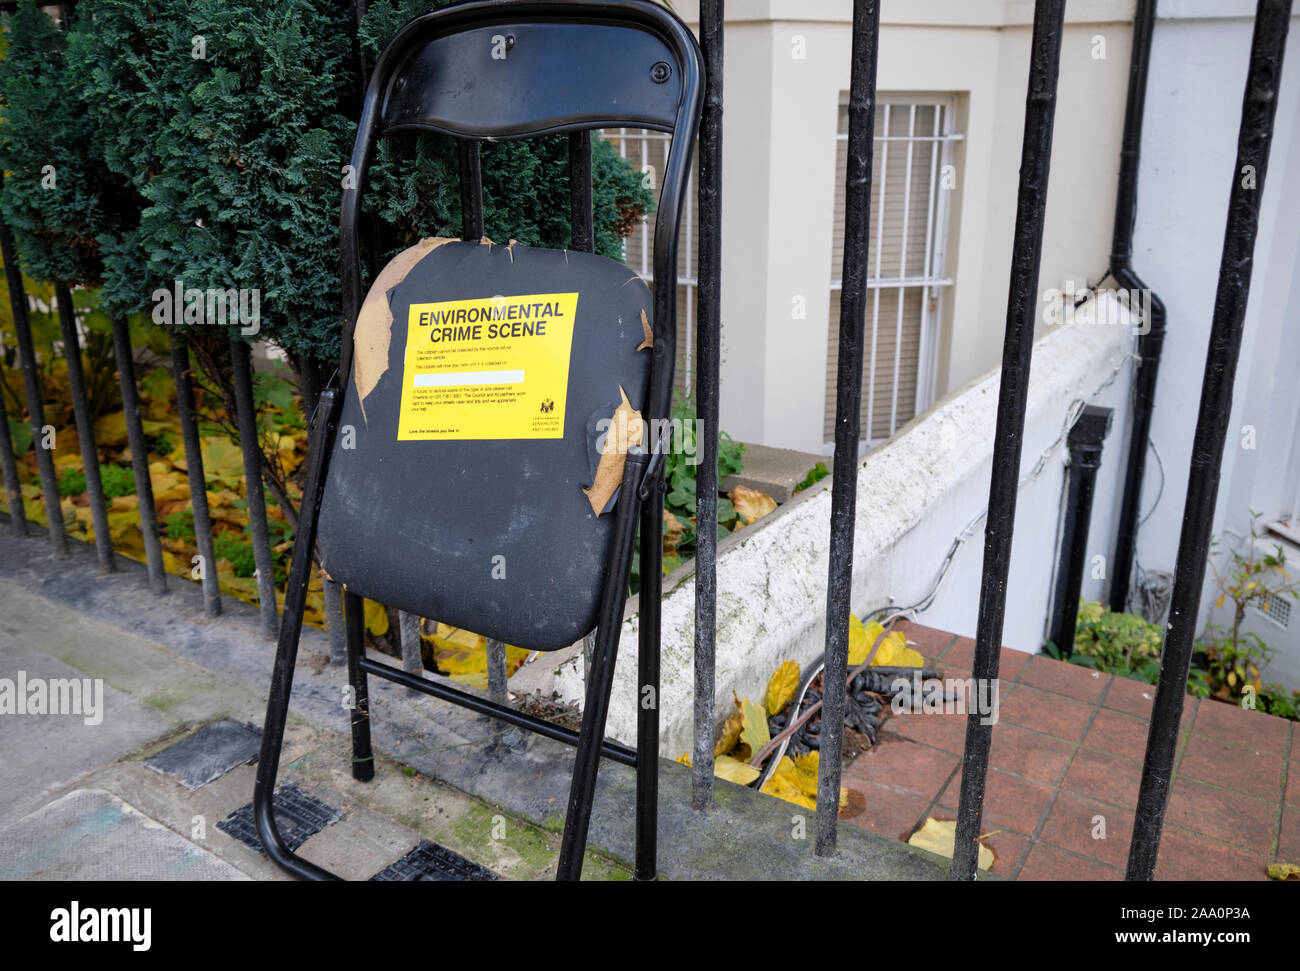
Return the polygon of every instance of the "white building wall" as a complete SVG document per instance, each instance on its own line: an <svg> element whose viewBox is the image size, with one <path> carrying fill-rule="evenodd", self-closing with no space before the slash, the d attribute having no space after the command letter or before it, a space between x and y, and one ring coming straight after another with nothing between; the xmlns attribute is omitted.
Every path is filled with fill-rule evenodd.
<svg viewBox="0 0 1300 971"><path fill-rule="evenodd" d="M722 428L739 440L821 452L828 329L839 325L829 318L833 213L839 186L834 175L839 94L850 87L851 1L842 0L753 0L727 5L724 99ZM940 336L937 397L974 379L999 363L1003 333L1027 79L1032 4L946 0L887 3L883 6L878 87L881 92L931 92L957 95L958 182L951 204L947 273L954 281ZM1069 5L1041 281L1043 289L1102 272L1108 256L1128 60L1131 3L1118 0ZM807 319L792 319L792 300L806 297ZM694 6L677 6L684 17L695 23Z"/></svg>
<svg viewBox="0 0 1300 971"><path fill-rule="evenodd" d="M1165 342L1151 436L1167 470L1164 492L1138 539L1138 559L1146 569L1173 572L1186 494L1186 487L1233 170L1254 11L1252 3L1206 4L1189 2L1161 4L1162 17L1156 27L1145 130L1134 267L1167 304L1169 335ZM1300 255L1300 18L1293 17L1283 73L1271 159L1264 190L1253 277L1216 515L1216 532L1225 545L1237 544L1247 534L1251 508L1271 519L1278 511L1296 436L1297 379L1300 374L1300 295L1296 285ZM1150 509L1159 488L1159 471L1149 462L1143 509ZM1300 645L1283 665L1293 679L1300 670ZM1209 618L1213 601L1208 580L1201 619ZM1246 425L1254 426L1254 450L1243 432Z"/></svg>
<svg viewBox="0 0 1300 971"><path fill-rule="evenodd" d="M927 594L955 537L975 521L932 609L917 618L922 623L966 634L973 633L980 580L984 524L976 519L987 504L998 378L991 373L947 397L885 445L867 455L859 468L852 608L862 616L882 606L912 604ZM824 650L830 499L828 481L719 545L715 705L720 714L728 710L733 690L743 697L759 698L776 666L790 658L805 666ZM1117 429L1127 421L1127 377L1132 365L1129 328L1111 325L1061 327L1040 342L1030 387L1013 567L1009 587L1004 643L1031 653L1041 647L1050 596L1066 452L1058 446L1070 408L1077 400L1114 408ZM683 570L669 578L662 606L661 753L674 758L690 750L693 701L694 575ZM638 617L631 611L622 628L607 734L624 741L635 738ZM584 695L581 654L574 652L555 669L552 688L562 701L580 703ZM1091 528L1105 536L1113 528L1106 510L1095 509ZM1117 467L1103 463L1098 492L1114 488ZM1042 453L1049 453L1038 476L1033 472ZM1084 595L1096 597L1095 582L1088 582Z"/></svg>
<svg viewBox="0 0 1300 971"><path fill-rule="evenodd" d="M954 223L961 228L953 258L952 346L939 393L984 374L868 456L859 474L853 608L861 614L885 602L908 603L926 591L953 537L986 503L991 442L1003 327L1026 79L1030 0L885 1L879 89L957 92L965 141ZM723 427L739 439L815 451L820 446L828 298L836 104L848 81L848 0L733 0L728 4L723 229ZM1236 145L1254 5L1248 0L1164 0L1156 30L1149 85L1133 267L1168 305L1168 329L1152 432L1166 472L1163 496L1139 534L1138 558L1146 569L1173 570ZM1300 299L1295 276L1300 260L1300 32L1292 24L1232 425L1255 424L1259 448L1251 452L1230 438L1216 527L1227 538L1244 533L1248 508L1275 500L1295 436ZM1127 68L1132 0L1094 0L1069 5L1040 288L1101 271L1108 259ZM804 663L820 651L823 637L829 494L822 490L779 512L771 523L739 535L719 556L718 704L725 707L732 689L755 698L778 662L792 656ZM1099 477L1088 556L1111 554L1127 439L1131 335L1118 329L1065 327L1043 335L1036 346L1022 475L1059 433L1068 406L1114 377L1095 402L1117 409ZM1004 643L1032 652L1041 646L1053 575L1063 469L1059 451L1019 497ZM663 752L674 756L690 749L694 586L687 577L664 600ZM975 632L983 532L977 529L960 551L940 597L919 622L968 636ZM626 741L634 732L636 618L625 623L609 733ZM581 666L575 659L557 670L555 685L564 697L581 698ZM1151 510L1161 480L1157 464L1150 460L1142 510ZM791 321L788 312L793 294L808 295L808 321ZM792 33L805 37L808 60L790 59ZM1098 599L1106 583L1087 575L1083 595ZM1105 62L1091 59L1098 34L1108 42Z"/></svg>

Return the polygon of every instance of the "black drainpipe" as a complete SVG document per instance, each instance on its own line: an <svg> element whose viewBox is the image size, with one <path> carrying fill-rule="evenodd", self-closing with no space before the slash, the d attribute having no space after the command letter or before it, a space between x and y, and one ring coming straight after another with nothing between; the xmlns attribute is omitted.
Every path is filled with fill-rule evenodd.
<svg viewBox="0 0 1300 971"><path fill-rule="evenodd" d="M1104 440L1111 426L1112 409L1087 405L1068 433L1070 462L1067 474L1067 491L1063 514L1062 535L1049 637L1064 657L1072 653L1083 575L1087 558L1087 546L1097 471L1100 467Z"/></svg>
<svg viewBox="0 0 1300 971"><path fill-rule="evenodd" d="M1117 531L1109 597L1110 609L1119 612L1127 610L1134 559L1144 473L1161 351L1165 335L1166 309L1159 297L1151 291L1149 320L1139 321L1147 331L1139 337L1137 348L1139 359L1134 383L1135 389L1122 502ZM1137 0L1134 18L1133 39L1117 194L1115 223L1109 272L1120 287L1133 294L1150 289L1130 267L1136 210L1142 124L1157 0ZM1141 299L1131 303L1142 305Z"/></svg>

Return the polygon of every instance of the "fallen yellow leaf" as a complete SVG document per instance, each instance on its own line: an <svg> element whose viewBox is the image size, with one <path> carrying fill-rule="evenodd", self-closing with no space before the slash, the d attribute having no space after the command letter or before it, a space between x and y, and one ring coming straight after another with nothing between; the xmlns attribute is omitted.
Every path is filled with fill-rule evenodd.
<svg viewBox="0 0 1300 971"><path fill-rule="evenodd" d="M908 839L909 844L952 860L954 854L956 821L927 818L925 824ZM996 860L992 850L980 843L978 853L978 869L989 870Z"/></svg>
<svg viewBox="0 0 1300 971"><path fill-rule="evenodd" d="M730 756L723 755L715 758L715 776L736 784L747 786L760 776L760 770Z"/></svg>
<svg viewBox="0 0 1300 971"><path fill-rule="evenodd" d="M815 751L794 759L784 756L760 791L809 809L816 809L816 804L819 755ZM848 805L848 791L841 786L837 805L842 809Z"/></svg>
<svg viewBox="0 0 1300 971"><path fill-rule="evenodd" d="M799 664L793 660L787 660L778 667L769 681L765 697L765 705L769 715L776 715L786 708L793 699L798 688L800 673Z"/></svg>
<svg viewBox="0 0 1300 971"><path fill-rule="evenodd" d="M743 724L741 734L741 740L750 747L751 758L770 742L770 735L767 723L767 715L764 709L747 698L742 703Z"/></svg>
<svg viewBox="0 0 1300 971"><path fill-rule="evenodd" d="M386 608L381 604L367 598L364 602L364 616L365 626L369 631L377 636L382 636L389 631L389 621Z"/></svg>
<svg viewBox="0 0 1300 971"><path fill-rule="evenodd" d="M891 631L882 640L875 657L872 661L872 665L903 667L924 667L924 658L917 651L907 648L905 636L900 631Z"/></svg>
<svg viewBox="0 0 1300 971"><path fill-rule="evenodd" d="M781 759L773 773L760 789L764 793L809 809L816 809L815 796L809 796L800 784L798 771L793 761L788 755Z"/></svg>

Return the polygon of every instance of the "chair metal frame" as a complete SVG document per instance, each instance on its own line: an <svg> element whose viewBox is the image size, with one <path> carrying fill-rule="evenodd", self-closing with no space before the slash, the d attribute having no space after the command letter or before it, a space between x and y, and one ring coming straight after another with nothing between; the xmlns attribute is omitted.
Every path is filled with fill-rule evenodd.
<svg viewBox="0 0 1300 971"><path fill-rule="evenodd" d="M274 796L322 498L345 390L351 378L354 327L364 296L358 235L361 194L378 139L393 131L430 130L458 138L464 239L479 240L483 233L479 144L484 139L505 140L569 132L574 249L592 250L590 130L621 127L666 131L673 135L662 183L654 239L653 340L647 411L651 429L665 429L671 405L676 338L677 247L680 216L702 103L703 58L691 31L665 7L642 0L557 0L476 0L423 15L404 26L381 55L367 88L351 160L353 182L344 189L340 223L343 323L339 368L320 394L309 424L309 452L301 509L272 676L253 801L256 824L267 855L288 872L307 879L339 879L336 875L298 856L283 841L274 819ZM344 594L348 676L352 694L353 778L368 782L374 775L367 676L372 674L576 747L575 763L557 872L558 880L576 880L581 875L600 755L636 768L636 880L656 879L657 869L660 602L662 577L663 440L627 455L603 583L581 729L577 733L484 698L368 658L364 652L363 597L350 591ZM542 101L570 109L564 119L534 111L485 127L477 122L448 121L430 109L411 119L411 98L426 108L449 104L446 91L393 94L393 84L407 82L402 70L431 43L488 27L572 27L576 24L640 32L659 40L672 61L656 62L648 81L659 86L671 81L680 92L673 116L628 115L597 82L580 91L537 77ZM641 526L637 749L603 739L638 519ZM385 117L395 100L408 116L402 121ZM652 704L640 703L647 690ZM576 96L584 110L573 111Z"/></svg>

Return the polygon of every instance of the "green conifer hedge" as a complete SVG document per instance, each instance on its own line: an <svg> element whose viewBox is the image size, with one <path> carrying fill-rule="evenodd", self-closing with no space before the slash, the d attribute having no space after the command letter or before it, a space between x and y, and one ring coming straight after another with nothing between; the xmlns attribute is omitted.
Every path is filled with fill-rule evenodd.
<svg viewBox="0 0 1300 971"><path fill-rule="evenodd" d="M261 331L296 359L328 362L337 355L340 297L337 223L344 167L350 154L361 95L362 72L406 19L430 8L429 0L381 0L370 5L358 29L349 3L324 0L82 0L67 39L29 0L14 17L3 71L6 125L0 143L11 172L3 202L31 275L104 284L103 299L118 310L148 311L153 291L183 279L186 287L261 290ZM421 134L384 143L366 197L367 213L384 223L377 263L422 236L460 234L456 147L445 137ZM563 137L485 145L483 153L485 227L491 238L558 247L569 243L567 143ZM617 258L622 236L654 203L637 172L598 139L592 156L597 250ZM58 176L67 193L55 201L38 186L41 159L53 155L65 160Z"/></svg>

